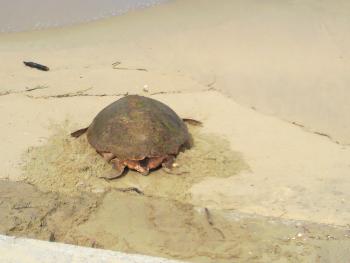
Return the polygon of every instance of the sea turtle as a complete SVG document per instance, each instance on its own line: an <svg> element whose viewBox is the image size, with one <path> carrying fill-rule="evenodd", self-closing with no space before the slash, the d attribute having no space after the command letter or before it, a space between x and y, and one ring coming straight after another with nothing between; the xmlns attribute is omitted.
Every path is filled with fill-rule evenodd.
<svg viewBox="0 0 350 263"><path fill-rule="evenodd" d="M117 178L122 175L125 167L135 170L146 176L151 169L155 169L161 165L167 168L171 168L177 154L183 149L189 146L191 138L184 120L194 124L200 124L200 122L190 119L180 119L176 113L168 106L154 99L137 95L128 95L110 104L97 114L90 126L72 133L72 137L78 137L87 131L87 139L91 146L115 168L116 172L105 177L109 179Z"/></svg>

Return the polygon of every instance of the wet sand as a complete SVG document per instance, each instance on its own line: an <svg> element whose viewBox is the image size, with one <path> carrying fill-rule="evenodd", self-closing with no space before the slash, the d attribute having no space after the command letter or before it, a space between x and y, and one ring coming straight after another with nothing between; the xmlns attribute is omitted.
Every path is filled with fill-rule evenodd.
<svg viewBox="0 0 350 263"><path fill-rule="evenodd" d="M0 12L0 32L16 32L34 30L39 30L48 28L64 26L87 22L123 14L134 10L149 7L156 4L160 4L163 0L129 0L125 1L121 0L116 1L112 0L92 1L50 1L36 0L22 1L16 0L12 1L0 0L1 7Z"/></svg>

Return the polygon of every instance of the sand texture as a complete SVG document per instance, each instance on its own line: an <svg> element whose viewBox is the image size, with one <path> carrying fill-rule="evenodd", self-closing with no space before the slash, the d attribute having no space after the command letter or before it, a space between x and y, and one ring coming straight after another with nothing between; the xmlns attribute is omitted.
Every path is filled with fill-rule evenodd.
<svg viewBox="0 0 350 263"><path fill-rule="evenodd" d="M30 237L55 242L62 242L81 245L89 247L109 249L131 253L139 253L185 260L191 262L231 262L235 260L239 262L269 262L282 260L282 262L316 262L321 259L325 262L330 262L335 259L340 259L348 255L350 246L349 231L345 228L322 225L300 221L291 221L232 213L202 208L163 198L146 196L135 193L124 193L114 189L103 195L81 194L75 197L54 193L47 193L41 192L31 185L17 182L0 181L0 211L1 233L12 235Z"/></svg>
<svg viewBox="0 0 350 263"><path fill-rule="evenodd" d="M202 181L209 177L218 178L227 178L249 168L238 152L233 152L228 145L227 141L214 135L205 135L200 133L200 128L194 127L189 127L193 138L193 148L180 152L176 159L176 167L171 170L159 169L152 171L151 176L142 176L135 171L128 170L119 180L103 180L107 175L113 173L113 168L87 143L86 134L77 139L70 137L71 126L67 123L62 126L56 125L52 127L54 133L46 145L32 148L23 156L25 164L24 170L26 182L37 185L40 190L47 192L60 192L75 195L85 191L88 192L103 193L111 189L130 188L135 187L147 195L172 198L183 202L191 200L191 195L189 191L193 185Z"/></svg>
<svg viewBox="0 0 350 263"><path fill-rule="evenodd" d="M346 8L347 2L339 1L336 9L330 1L288 2L268 1L263 4L253 1L222 1L218 4L202 0L199 5L196 1L176 1L106 20L76 26L24 33L0 34L0 85L1 183L5 190L0 190L1 233L50 239L57 241L167 257L197 262L274 262L341 262L336 259L349 257L350 177L349 123L347 119L349 92L345 90L349 82L348 35L342 34L349 24ZM109 181L100 177L112 170L89 146L84 136L76 140L68 136L70 132L89 125L97 113L105 106L126 94L137 94L151 97L166 103L182 117L196 119L204 123L202 127L189 127L194 140L193 148L180 154L175 162L179 165L170 173L160 169L145 177L131 171L118 180ZM22 60L32 60L49 66L51 71L43 72L23 66ZM16 191L24 193L17 210ZM25 209L28 199L36 208Z"/></svg>

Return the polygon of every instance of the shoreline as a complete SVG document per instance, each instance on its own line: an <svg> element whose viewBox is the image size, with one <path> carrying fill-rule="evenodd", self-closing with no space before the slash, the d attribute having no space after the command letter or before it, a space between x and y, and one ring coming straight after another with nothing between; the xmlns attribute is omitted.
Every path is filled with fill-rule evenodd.
<svg viewBox="0 0 350 263"><path fill-rule="evenodd" d="M123 15L131 11L147 8L160 4L169 0L121 0L117 1L103 0L98 2L75 1L74 3L66 1L54 2L38 0L32 0L24 2L14 0L14 1L2 3L2 10L0 10L0 33L12 33L48 29L58 27L65 27L108 18L111 17ZM30 10L30 14L28 14L28 10Z"/></svg>

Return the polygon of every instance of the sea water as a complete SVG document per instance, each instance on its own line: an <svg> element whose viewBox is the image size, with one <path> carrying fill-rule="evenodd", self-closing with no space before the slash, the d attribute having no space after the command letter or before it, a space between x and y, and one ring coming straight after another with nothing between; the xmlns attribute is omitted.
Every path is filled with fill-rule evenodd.
<svg viewBox="0 0 350 263"><path fill-rule="evenodd" d="M76 24L100 19L112 16L120 15L132 10L144 8L167 1L168 0L10 0L0 0L0 32L14 32L32 30L38 30L53 27Z"/></svg>

